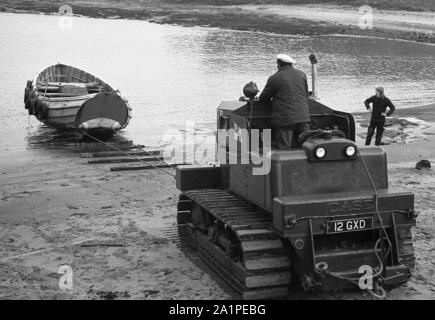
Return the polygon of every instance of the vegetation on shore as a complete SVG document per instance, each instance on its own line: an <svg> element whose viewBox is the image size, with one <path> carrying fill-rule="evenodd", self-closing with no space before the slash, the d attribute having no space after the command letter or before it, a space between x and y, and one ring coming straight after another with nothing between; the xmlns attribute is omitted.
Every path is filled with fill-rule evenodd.
<svg viewBox="0 0 435 320"><path fill-rule="evenodd" d="M252 4L280 4L284 5L295 4L333 4L357 6L368 5L380 9L399 10L422 11L435 11L435 1L431 0L164 0L164 2L171 3L190 3L216 5L229 5Z"/></svg>
<svg viewBox="0 0 435 320"><path fill-rule="evenodd" d="M24 0L20 1L10 0L5 0L1 2L3 6L24 9L26 8L31 9L37 7L56 6L58 7L63 4L76 5L76 4L91 7L104 7L129 8L144 8L162 5L175 5L179 6L186 5L207 5L220 6L231 5L254 4L279 4L284 5L307 4L331 4L353 6L359 7L363 5L369 5L378 9L398 10L421 11L435 11L435 1L431 0L131 0L127 1L115 0L100 0L96 1L82 0L70 0L66 1L58 0Z"/></svg>
<svg viewBox="0 0 435 320"><path fill-rule="evenodd" d="M10 0L3 0L0 6L0 12L38 13L49 14L57 14L62 5L67 4L72 7L75 15L79 15L96 18L127 19L145 20L151 22L163 24L171 24L187 26L204 26L235 30L269 32L279 34L294 34L310 36L324 34L342 34L372 36L396 39L401 39L429 43L435 43L435 34L424 32L404 31L389 29L376 28L369 30L362 30L355 26L338 24L302 19L280 19L275 16L251 12L247 14L241 10L236 10L230 7L225 7L221 5L240 4L314 4L337 4L356 5L371 4L377 8L400 9L427 10L435 11L435 0L417 0L413 1L401 0L275 0L131 0L127 1L115 0L100 0L96 1L84 0L24 0L20 1ZM408 5L413 8L404 7Z"/></svg>

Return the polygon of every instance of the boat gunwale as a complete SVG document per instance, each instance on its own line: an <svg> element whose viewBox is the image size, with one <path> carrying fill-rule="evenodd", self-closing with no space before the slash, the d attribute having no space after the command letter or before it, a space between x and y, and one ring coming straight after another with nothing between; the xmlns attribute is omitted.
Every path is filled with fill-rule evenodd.
<svg viewBox="0 0 435 320"><path fill-rule="evenodd" d="M100 93L93 93L91 94L76 96L69 96L59 97L50 97L44 96L41 94L37 94L37 97L40 97L42 101L51 102L71 101L73 101L78 100L76 101L83 100L88 100Z"/></svg>
<svg viewBox="0 0 435 320"><path fill-rule="evenodd" d="M101 77L97 76L93 73L86 71L80 68L78 68L68 64L60 63L59 62L55 64L51 64L43 68L37 73L33 79L32 84L32 89L37 93L38 91L36 86L38 78L42 73L43 72L51 67L53 67L59 65L67 66L68 67L79 70L85 73L90 75L101 82L103 84L115 92L117 90L114 90L111 86L101 79Z"/></svg>

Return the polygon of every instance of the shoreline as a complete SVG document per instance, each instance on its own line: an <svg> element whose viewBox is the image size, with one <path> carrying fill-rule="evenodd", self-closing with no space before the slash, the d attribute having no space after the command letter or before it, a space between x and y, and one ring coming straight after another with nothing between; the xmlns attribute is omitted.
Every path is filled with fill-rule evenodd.
<svg viewBox="0 0 435 320"><path fill-rule="evenodd" d="M310 9L313 5L269 5L255 6L251 5L227 6L206 5L190 3L183 4L160 1L147 1L130 4L125 4L118 2L89 2L73 1L70 4L73 10L74 15L94 18L143 20L153 23L185 26L190 27L198 26L203 27L212 27L233 30L260 32L279 34L308 36L336 34L340 35L359 36L406 40L421 43L435 43L435 34L432 25L426 25L426 30L412 29L412 24L404 24L402 29L397 29L397 21L394 27L385 22L378 27L371 29L361 30L354 22L350 23L350 19L355 20L355 13L345 5L320 5L316 7L320 12L324 8L340 14L338 20L324 15L314 14L306 17L301 11ZM59 8L64 3L55 1L48 2L31 0L18 3L7 0L0 7L0 12L28 14L42 14L57 15ZM392 16L396 21L405 11L390 11L386 14L379 11L380 18ZM286 8L284 12L279 11L281 7ZM416 14L412 11L405 13ZM345 8L344 13L339 10ZM299 9L296 13L294 9Z"/></svg>
<svg viewBox="0 0 435 320"><path fill-rule="evenodd" d="M393 117L397 116L404 117L411 117L418 118L425 121L430 122L434 122L435 124L435 103L430 103L432 104L427 104L419 106L398 109L394 112ZM352 113L355 116L363 116L368 114L368 112L363 111L360 111Z"/></svg>

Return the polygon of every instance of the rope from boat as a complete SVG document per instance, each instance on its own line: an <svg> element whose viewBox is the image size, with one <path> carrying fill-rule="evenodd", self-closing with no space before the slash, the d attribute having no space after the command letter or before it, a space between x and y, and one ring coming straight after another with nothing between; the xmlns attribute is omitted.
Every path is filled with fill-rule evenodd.
<svg viewBox="0 0 435 320"><path fill-rule="evenodd" d="M378 239L375 244L374 249L375 254L379 262L379 270L373 275L369 277L374 284L373 288L366 289L372 296L378 299L386 299L386 292L378 282L373 281L380 277L384 269L384 266L382 260L377 251L377 248L381 241L381 239ZM315 265L317 271L333 278L341 280L346 281L354 285L359 287L359 282L360 278L345 277L338 273L328 270L328 264L325 262L320 262Z"/></svg>
<svg viewBox="0 0 435 320"><path fill-rule="evenodd" d="M392 249L392 244L385 227L379 210L379 197L377 189L369 170L361 154L357 148L358 154L365 171L369 179L374 193L375 201L375 210L382 230L388 243L388 247L387 251L383 256L388 256ZM316 264L316 270L319 272L337 279L343 280L359 286L358 279L355 278L345 277L337 273L327 270L328 267L326 263L321 263ZM379 271L374 275L370 277L373 280L379 277L382 278L382 273L384 270L384 265L382 260L377 251L377 247L381 242L383 238L379 238L376 242L374 247L374 251L377 258L379 262ZM380 284L376 282L375 288L366 290L374 297L378 299L385 299L387 295L385 290Z"/></svg>
<svg viewBox="0 0 435 320"><path fill-rule="evenodd" d="M126 155L131 158L135 159L140 162L143 162L175 178L175 174L163 168L158 167L147 161L133 155L112 145L109 144L93 136L86 132L83 132L83 134L94 140L103 144L106 146ZM154 155L150 154L150 156L154 157L157 161L162 161L163 163L168 165L165 161L159 158Z"/></svg>
<svg viewBox="0 0 435 320"><path fill-rule="evenodd" d="M375 207L376 213L378 217L380 225L389 245L389 247L386 255L388 255L390 250L393 248L392 243L388 235L381 216L378 205L379 199L378 192L372 177L366 164L365 161L362 156L358 149L359 148L356 148L359 156L364 167L366 173L369 179L373 189L375 198Z"/></svg>
<svg viewBox="0 0 435 320"><path fill-rule="evenodd" d="M316 266L317 270L338 279L345 280L354 284L358 285L359 278L344 277L338 273L331 271L328 270L328 264L325 262L319 262ZM379 271L377 271L374 275L370 276L371 280L375 279L381 275L384 270L384 265L381 258L378 253L378 252L377 248L382 239L378 239L375 244L375 250L376 258L378 259L379 263Z"/></svg>

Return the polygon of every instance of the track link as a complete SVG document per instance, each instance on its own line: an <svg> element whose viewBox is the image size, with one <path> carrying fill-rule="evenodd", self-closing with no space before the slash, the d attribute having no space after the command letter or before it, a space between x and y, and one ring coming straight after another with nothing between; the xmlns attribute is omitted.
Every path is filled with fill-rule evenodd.
<svg viewBox="0 0 435 320"><path fill-rule="evenodd" d="M404 234L398 241L399 255L400 262L401 262L407 266L411 272L414 271L415 265L415 251L413 246L413 242L411 230L410 228L408 229L403 230Z"/></svg>
<svg viewBox="0 0 435 320"><path fill-rule="evenodd" d="M239 293L240 297L244 299L262 299L283 297L287 296L291 279L290 262L287 248L281 239L272 229L272 217L266 213L262 212L247 202L239 198L233 193L215 189L190 190L179 196L177 220L181 246L188 246L196 250L200 257L235 290ZM224 224L226 229L230 231L234 237L231 242L241 253L241 260L230 257L229 253L216 243L213 238L193 223L191 212L194 205L200 206L203 211L209 213L215 220Z"/></svg>

